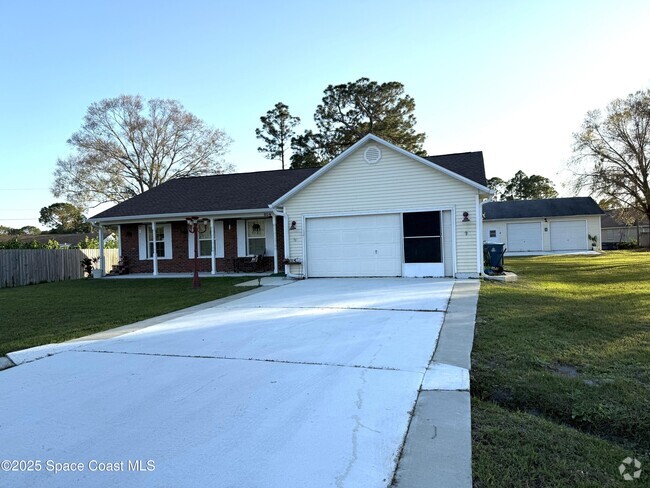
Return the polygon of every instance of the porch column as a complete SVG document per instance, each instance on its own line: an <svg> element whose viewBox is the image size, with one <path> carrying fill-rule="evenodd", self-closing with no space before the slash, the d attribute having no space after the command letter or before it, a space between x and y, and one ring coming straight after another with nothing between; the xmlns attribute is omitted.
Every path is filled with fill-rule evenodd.
<svg viewBox="0 0 650 488"><path fill-rule="evenodd" d="M289 227L289 220L288 216L284 210L281 214L283 218L284 242L284 255L285 259L290 259L290 250ZM285 268L285 274L290 275L290 265L285 265L284 270Z"/></svg>
<svg viewBox="0 0 650 488"><path fill-rule="evenodd" d="M100 264L99 268L103 277L105 273L105 263L104 240L104 230L103 225L99 225L98 233L100 261L99 260Z"/></svg>
<svg viewBox="0 0 650 488"><path fill-rule="evenodd" d="M210 224L211 246L211 274L214 275L216 274L216 256L215 235L214 218L210 218Z"/></svg>
<svg viewBox="0 0 650 488"><path fill-rule="evenodd" d="M276 215L272 213L273 236L274 263L274 274L278 274L278 260L277 237L277 232Z"/></svg>
<svg viewBox="0 0 650 488"><path fill-rule="evenodd" d="M153 276L157 276L158 274L158 259L157 255L156 234L156 222L152 220L152 233L153 251L152 255L153 261Z"/></svg>
<svg viewBox="0 0 650 488"><path fill-rule="evenodd" d="M118 224L118 258L119 260L122 256L122 249L121 230L121 224Z"/></svg>

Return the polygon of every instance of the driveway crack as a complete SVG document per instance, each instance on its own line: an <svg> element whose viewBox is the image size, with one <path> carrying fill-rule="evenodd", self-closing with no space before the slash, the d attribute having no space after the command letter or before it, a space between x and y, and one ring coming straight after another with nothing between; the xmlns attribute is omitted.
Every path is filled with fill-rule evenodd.
<svg viewBox="0 0 650 488"><path fill-rule="evenodd" d="M368 370L397 371L423 373L420 371L412 371L391 367L370 366L366 365L345 364L322 362L296 361L251 357L247 358L240 357L209 355L191 355L159 353L116 351L93 349L76 349L68 352L71 352L132 355L147 356L178 358L205 359L232 360L239 361L250 361L302 365L335 367L356 368Z"/></svg>

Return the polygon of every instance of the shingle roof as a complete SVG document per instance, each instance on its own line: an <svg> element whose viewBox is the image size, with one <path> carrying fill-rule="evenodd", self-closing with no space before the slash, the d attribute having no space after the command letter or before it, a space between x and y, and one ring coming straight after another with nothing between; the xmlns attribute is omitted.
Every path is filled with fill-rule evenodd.
<svg viewBox="0 0 650 488"><path fill-rule="evenodd" d="M425 159L444 168L454 172L483 186L487 186L487 182L484 163L483 154L480 150L475 152L470 152L431 156L426 156Z"/></svg>
<svg viewBox="0 0 650 488"><path fill-rule="evenodd" d="M190 214L194 212L223 211L267 208L269 204L287 192L315 172L320 168L306 168L304 169L281 170L182 178L170 180L92 217L94 219L162 214Z"/></svg>
<svg viewBox="0 0 650 488"><path fill-rule="evenodd" d="M202 212L256 209L264 209L321 168L306 168L301 169L266 171L173 179L117 205L92 217L92 219L125 218L137 216L168 214L189 214ZM426 157L429 161L482 185L487 186L482 152L461 153Z"/></svg>
<svg viewBox="0 0 650 488"><path fill-rule="evenodd" d="M602 216L601 223L601 228L610 228L627 227L634 226L634 224L627 223L620 218L620 211L608 211ZM639 221L639 225L644 226L648 226L648 221L647 216L643 216Z"/></svg>
<svg viewBox="0 0 650 488"><path fill-rule="evenodd" d="M563 198L532 200L519 200L513 201L491 202L484 204L483 208L485 220L513 219L520 218L553 217L580 215L600 215L605 213L591 197L571 197L569 198Z"/></svg>

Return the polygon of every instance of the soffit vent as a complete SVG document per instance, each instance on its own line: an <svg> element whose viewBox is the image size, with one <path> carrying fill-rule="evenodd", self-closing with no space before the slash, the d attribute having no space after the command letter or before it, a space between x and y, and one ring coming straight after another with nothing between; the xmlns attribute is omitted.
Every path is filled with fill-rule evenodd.
<svg viewBox="0 0 650 488"><path fill-rule="evenodd" d="M381 157L381 150L376 146L368 146L364 152L364 160L370 164L374 164L380 161Z"/></svg>

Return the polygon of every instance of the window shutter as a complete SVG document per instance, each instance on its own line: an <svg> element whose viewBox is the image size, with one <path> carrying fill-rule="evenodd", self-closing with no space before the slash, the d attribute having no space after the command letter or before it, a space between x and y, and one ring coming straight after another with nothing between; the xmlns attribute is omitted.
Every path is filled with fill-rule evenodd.
<svg viewBox="0 0 650 488"><path fill-rule="evenodd" d="M139 225L138 228L139 250L139 260L147 260L147 253L146 248L147 244L146 231L146 225Z"/></svg>
<svg viewBox="0 0 650 488"><path fill-rule="evenodd" d="M265 235L266 239L265 248L266 246L265 253L268 256L274 256L274 252L275 246L273 240L273 218L265 219L265 230L266 228Z"/></svg>
<svg viewBox="0 0 650 488"><path fill-rule="evenodd" d="M189 260L194 259L194 234L188 230L187 234L188 246L188 256Z"/></svg>
<svg viewBox="0 0 650 488"><path fill-rule="evenodd" d="M225 256L224 247L224 221L214 221L215 239L215 257L219 258L223 258Z"/></svg>
<svg viewBox="0 0 650 488"><path fill-rule="evenodd" d="M164 224L163 228L164 230L165 253L164 259L172 259L172 228L171 224Z"/></svg>
<svg viewBox="0 0 650 488"><path fill-rule="evenodd" d="M237 253L238 257L244 257L247 255L246 234L246 220L237 220Z"/></svg>

